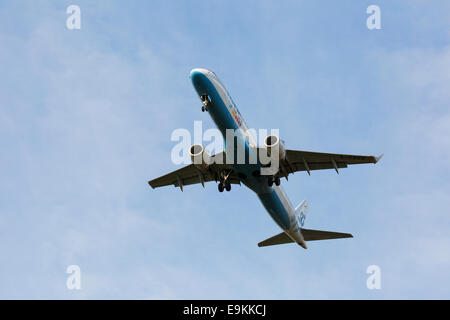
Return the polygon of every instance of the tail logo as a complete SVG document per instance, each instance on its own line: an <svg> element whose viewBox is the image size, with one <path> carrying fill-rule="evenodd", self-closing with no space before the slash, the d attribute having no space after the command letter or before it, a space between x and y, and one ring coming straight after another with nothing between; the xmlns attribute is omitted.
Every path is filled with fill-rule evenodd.
<svg viewBox="0 0 450 320"><path fill-rule="evenodd" d="M291 220L292 224L292 228L294 229L294 232L296 232L300 231L301 227L303 227L305 222L305 218L306 218L303 212L301 212L300 215L294 215Z"/></svg>
<svg viewBox="0 0 450 320"><path fill-rule="evenodd" d="M305 218L306 218L302 210L299 221L301 226L303 227L305 222Z"/></svg>
<svg viewBox="0 0 450 320"><path fill-rule="evenodd" d="M304 226L306 218L306 214L308 209L308 205L306 201L304 200L296 207L294 215L291 218L292 228L294 232L300 231L303 226Z"/></svg>

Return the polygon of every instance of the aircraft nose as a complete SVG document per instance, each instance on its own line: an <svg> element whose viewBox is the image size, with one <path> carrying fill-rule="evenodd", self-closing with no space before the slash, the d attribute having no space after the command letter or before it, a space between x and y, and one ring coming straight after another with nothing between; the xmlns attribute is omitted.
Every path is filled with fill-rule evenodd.
<svg viewBox="0 0 450 320"><path fill-rule="evenodd" d="M190 77L191 81L196 88L202 86L208 78L208 70L199 68L198 68L191 70L190 75Z"/></svg>
<svg viewBox="0 0 450 320"><path fill-rule="evenodd" d="M208 72L208 70L200 68L196 68L191 70L190 75L191 80L195 80L193 79L201 77L203 76L206 76Z"/></svg>
<svg viewBox="0 0 450 320"><path fill-rule="evenodd" d="M197 78L203 74L198 70L200 69L192 69L190 73L190 77L191 81L193 81Z"/></svg>

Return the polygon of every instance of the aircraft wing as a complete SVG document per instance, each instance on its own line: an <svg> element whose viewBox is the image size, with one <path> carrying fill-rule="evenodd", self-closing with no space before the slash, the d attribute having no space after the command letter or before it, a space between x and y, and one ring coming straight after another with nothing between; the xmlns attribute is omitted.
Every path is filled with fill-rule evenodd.
<svg viewBox="0 0 450 320"><path fill-rule="evenodd" d="M149 185L153 188L156 188L171 185L178 187L183 191L183 186L200 183L204 186L204 182L219 181L221 172L225 172L229 174L228 181L232 184L240 184L240 180L229 165L214 163L207 168L198 167L193 164L191 164L174 171L155 179L148 181ZM224 157L224 153L219 153L214 156L215 158Z"/></svg>
<svg viewBox="0 0 450 320"><path fill-rule="evenodd" d="M371 163L376 163L382 158L383 154L378 157L361 155L334 154L330 153L324 153L286 149L286 160L278 174L279 177L287 176L287 174L299 171L307 171L309 175L311 170L333 169L339 173L338 168L347 168L348 165Z"/></svg>

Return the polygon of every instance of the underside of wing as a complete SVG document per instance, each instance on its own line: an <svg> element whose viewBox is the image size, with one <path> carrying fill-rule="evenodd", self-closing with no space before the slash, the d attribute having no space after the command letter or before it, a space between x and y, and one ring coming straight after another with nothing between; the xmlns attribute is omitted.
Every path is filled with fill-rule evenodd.
<svg viewBox="0 0 450 320"><path fill-rule="evenodd" d="M201 183L201 181L206 182L211 180L211 176L203 174L192 164L175 171L169 173L153 180L149 181L149 185L153 188L161 187L163 186L172 185L179 186L180 184L185 185L189 185L195 183Z"/></svg>
<svg viewBox="0 0 450 320"><path fill-rule="evenodd" d="M228 175L227 181L233 184L240 184L240 180L229 165L221 164L226 162L216 161L219 163L213 162L209 167L197 167L196 165L192 164L186 166L155 179L148 181L149 185L153 188L156 188L171 185L178 187L183 191L183 186L200 183L204 186L205 182L215 181L219 181L221 172ZM213 157L224 158L224 153L222 152Z"/></svg>
<svg viewBox="0 0 450 320"><path fill-rule="evenodd" d="M296 150L286 150L286 159L282 169L284 169L279 171L278 176L286 176L287 174L299 171L307 171L309 175L311 170L335 169L339 174L339 168L345 168L349 165L372 163L375 164L381 159L382 155L378 157L361 155L334 154L330 153L323 153L306 151Z"/></svg>

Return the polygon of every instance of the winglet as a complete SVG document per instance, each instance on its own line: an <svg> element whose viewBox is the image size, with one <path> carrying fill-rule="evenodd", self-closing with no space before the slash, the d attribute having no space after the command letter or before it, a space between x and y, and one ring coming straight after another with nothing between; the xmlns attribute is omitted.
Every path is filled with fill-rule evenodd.
<svg viewBox="0 0 450 320"><path fill-rule="evenodd" d="M375 165L384 155L384 153L383 153L377 157L375 157Z"/></svg>

